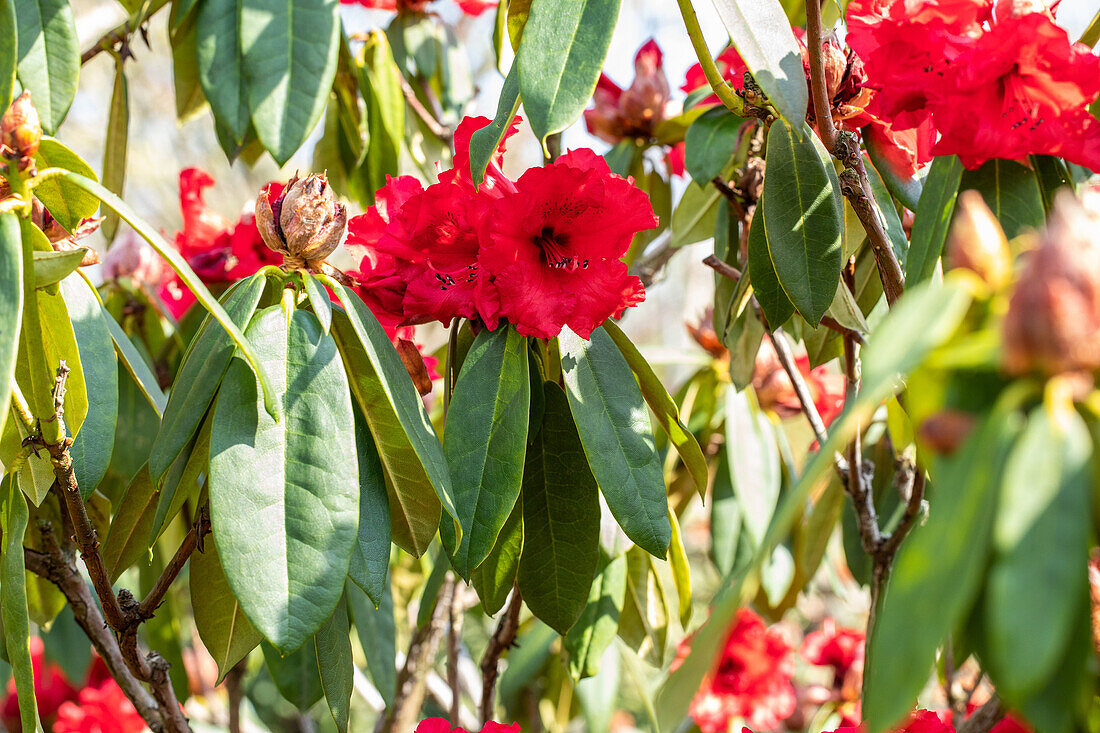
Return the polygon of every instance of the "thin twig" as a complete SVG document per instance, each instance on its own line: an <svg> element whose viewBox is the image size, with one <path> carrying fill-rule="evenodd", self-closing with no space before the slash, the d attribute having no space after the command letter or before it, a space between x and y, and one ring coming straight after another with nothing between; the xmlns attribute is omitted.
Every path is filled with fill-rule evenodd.
<svg viewBox="0 0 1100 733"><path fill-rule="evenodd" d="M426 128L442 142L449 145L453 142L453 130L439 122L436 118L423 104L410 84L403 74L398 74L399 80L403 95L408 106L424 124Z"/></svg>
<svg viewBox="0 0 1100 733"><path fill-rule="evenodd" d="M810 74L812 104L819 135L827 150L832 150L836 142L836 132L831 115L831 106L825 77L824 58L822 51L823 41L823 29L821 17L821 5L823 0L807 0L806 5L807 31L807 45Z"/></svg>
<svg viewBox="0 0 1100 733"><path fill-rule="evenodd" d="M229 733L241 733L241 705L243 698L243 691L242 680L247 667L247 659L242 659L230 669L226 676L225 682L227 691L228 721L228 727Z"/></svg>
<svg viewBox="0 0 1100 733"><path fill-rule="evenodd" d="M499 662L504 652L514 644L519 624L519 617L522 604L522 598L518 586L513 588L507 608L500 620L490 640L480 665L482 676L482 693L480 715L483 725L493 719L496 683L499 672Z"/></svg>
<svg viewBox="0 0 1100 733"><path fill-rule="evenodd" d="M204 537L212 530L207 509L205 505L199 509L199 517L193 524L174 556L169 562L146 597L139 605L135 614L143 621L152 618L156 610L162 602L170 587L195 549L201 548Z"/></svg>
<svg viewBox="0 0 1100 733"><path fill-rule="evenodd" d="M1008 714L998 696L994 695L959 727L959 733L988 733Z"/></svg>
<svg viewBox="0 0 1100 733"><path fill-rule="evenodd" d="M679 249L672 246L671 230L667 230L655 238L649 245L649 254L635 262L630 269L630 274L637 276L642 282L644 287L648 289L658 278L665 266Z"/></svg>
<svg viewBox="0 0 1100 733"><path fill-rule="evenodd" d="M817 408L810 390L797 366L793 353L781 328L767 331L777 356L792 385L819 446L824 446L827 440L826 428Z"/></svg>

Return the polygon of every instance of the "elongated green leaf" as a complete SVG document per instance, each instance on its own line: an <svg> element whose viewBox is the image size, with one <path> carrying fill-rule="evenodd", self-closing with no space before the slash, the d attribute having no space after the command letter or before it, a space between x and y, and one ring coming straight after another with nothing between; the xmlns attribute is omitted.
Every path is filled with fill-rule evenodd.
<svg viewBox="0 0 1100 733"><path fill-rule="evenodd" d="M787 123L796 129L795 136L803 137L802 126L807 111L808 93L799 45L791 28L791 24L778 0L755 0L749 3L732 0L713 0L716 9L734 45L759 85Z"/></svg>
<svg viewBox="0 0 1100 733"><path fill-rule="evenodd" d="M105 474L110 463L118 413L118 365L113 342L102 308L92 288L80 276L71 276L61 281L61 290L67 304L86 382L94 387L88 390L88 413L70 449L76 479L83 498L87 500Z"/></svg>
<svg viewBox="0 0 1100 733"><path fill-rule="evenodd" d="M102 203L114 211L157 251L179 276L184 285L196 296L196 300L209 312L230 335L257 376L263 388L264 404L268 413L278 420L280 416L280 405L269 377L264 371L254 350L245 339L242 332L181 256L175 247L167 243L155 229L136 215L131 208L115 195L96 182L74 173L67 173L63 178L98 197Z"/></svg>
<svg viewBox="0 0 1100 733"><path fill-rule="evenodd" d="M396 686L396 633L392 592L389 583L384 584L382 599L377 608L373 607L366 595L355 584L347 583L345 592L361 648L367 664L367 671L387 706L393 706Z"/></svg>
<svg viewBox="0 0 1100 733"><path fill-rule="evenodd" d="M905 270L907 288L931 277L942 251L952 217L963 172L962 164L957 156L940 156L935 158L929 170L920 200L915 211L909 254Z"/></svg>
<svg viewBox="0 0 1100 733"><path fill-rule="evenodd" d="M157 434L149 460L151 477L159 483L165 472L195 435L226 371L234 354L235 345L228 335L208 315L191 342L173 383L170 397L164 408L160 432ZM258 304L266 283L264 275L259 273L232 286L223 297L226 313L239 328L247 326Z"/></svg>
<svg viewBox="0 0 1100 733"><path fill-rule="evenodd" d="M475 588L482 603L482 608L487 615L495 615L504 605L515 584L520 559L524 541L522 498L516 504L497 537L497 541L489 555L472 574L471 582Z"/></svg>
<svg viewBox="0 0 1100 733"><path fill-rule="evenodd" d="M332 316L329 298L320 282L307 272L302 272L303 283L311 309L317 317L324 333L328 335Z"/></svg>
<svg viewBox="0 0 1100 733"><path fill-rule="evenodd" d="M518 571L518 581L524 600L535 615L564 636L584 611L599 558L599 509L598 490L571 414L569 401L556 384L545 382L545 409L539 433L527 452L523 486L524 544Z"/></svg>
<svg viewBox="0 0 1100 733"><path fill-rule="evenodd" d="M466 579L490 552L519 495L524 473L524 455L528 434L528 414L531 401L527 341L510 326L479 333L463 364L453 392L449 409L452 415L462 415L461 419L452 422L444 432L443 444L454 486L458 520L462 528L462 540L458 540L446 522L440 528L441 539L451 555L453 568Z"/></svg>
<svg viewBox="0 0 1100 733"><path fill-rule="evenodd" d="M904 716L926 682L939 644L963 617L980 588L982 570L988 557L995 502L1006 456L1022 425L1019 414L997 409L932 477L935 506L926 525L915 528L897 557L880 613L871 634L863 711L873 733L887 730ZM914 618L922 619L920 624L912 624Z"/></svg>
<svg viewBox="0 0 1100 733"><path fill-rule="evenodd" d="M361 50L359 80L362 95L366 103L369 149L365 162L371 193L385 185L387 175L397 175L399 166L399 156L405 131L405 102L401 87L400 71L395 62L385 34L378 29L370 33Z"/></svg>
<svg viewBox="0 0 1100 733"><path fill-rule="evenodd" d="M108 117L104 151L102 183L109 190L121 196L124 189L129 132L129 105L128 84L124 69L124 62L119 58L116 62L116 70ZM108 211L100 229L109 245L113 240L118 229L118 213Z"/></svg>
<svg viewBox="0 0 1100 733"><path fill-rule="evenodd" d="M619 622L618 635L626 644L648 662L656 666L663 666L668 645L668 628L673 610L656 570L656 561L640 548L634 547L627 551L627 582L623 608Z"/></svg>
<svg viewBox="0 0 1100 733"><path fill-rule="evenodd" d="M240 0L240 43L252 122L260 140L279 165L283 165L300 146L320 118L335 74L340 30L336 0Z"/></svg>
<svg viewBox="0 0 1100 733"><path fill-rule="evenodd" d="M122 573L139 561L148 562L149 538L157 503L157 492L145 466L130 484L121 500L103 544L101 552L109 578L114 583Z"/></svg>
<svg viewBox="0 0 1100 733"><path fill-rule="evenodd" d="M650 429L648 413L638 384L632 377L628 364L605 331L598 327L592 334L592 341L585 341L567 330L559 337L563 374L572 413L592 471L612 513L629 538L656 557L664 558L671 536L662 468Z"/></svg>
<svg viewBox="0 0 1100 733"><path fill-rule="evenodd" d="M199 81L217 122L238 144L243 142L250 126L249 91L244 70L244 57L240 39L242 33L240 0L206 0L199 5L196 23L196 56Z"/></svg>
<svg viewBox="0 0 1100 733"><path fill-rule="evenodd" d="M346 318L334 317L333 329L352 379L352 389L371 429L394 490L391 500L391 517L396 519L399 512L403 521L408 522L403 534L394 526L394 542L417 555L425 550L439 524L439 501L451 517L457 516L452 485L442 447L427 415L424 405L403 364L381 326L369 309L355 293L327 277L322 277L345 307ZM394 494L399 501L394 507Z"/></svg>
<svg viewBox="0 0 1100 733"><path fill-rule="evenodd" d="M218 667L218 684L223 680L227 672L261 642L262 636L253 626L245 615L231 589L222 567L215 538L209 536L205 541L205 551L191 555L189 571L189 582L191 602L196 628L204 645L213 657Z"/></svg>
<svg viewBox="0 0 1100 733"><path fill-rule="evenodd" d="M1070 638L1082 599L1087 596L1087 579L1066 558L1085 557L1087 551L1092 482L1091 439L1083 419L1069 405L1034 409L1025 430L1007 459L993 534L994 555L984 598L988 649L983 658L1002 693L1017 700L1042 687L1055 673Z"/></svg>
<svg viewBox="0 0 1100 733"><path fill-rule="evenodd" d="M688 128L685 135L685 168L697 184L704 187L710 187L712 179L719 175L734 153L740 137L740 130L743 120L722 105L703 112Z"/></svg>
<svg viewBox="0 0 1100 733"><path fill-rule="evenodd" d="M199 78L197 58L197 21L198 13L194 12L197 2L172 2L169 26L169 36L172 52L173 86L175 93L176 115L180 123L189 121L208 107Z"/></svg>
<svg viewBox="0 0 1100 733"><path fill-rule="evenodd" d="M843 219L839 181L829 158L815 135L804 131L802 141L797 140L791 127L781 122L772 125L768 138L768 174L765 178L761 207L766 229L767 244L779 283L795 308L811 324L818 324L835 296L842 260L841 242Z"/></svg>
<svg viewBox="0 0 1100 733"><path fill-rule="evenodd" d="M300 648L293 652L283 655L273 646L266 642L261 643L265 664L276 687L282 696L303 714L324 696L317 660L315 639L311 637Z"/></svg>
<svg viewBox="0 0 1100 733"><path fill-rule="evenodd" d="M7 415L9 402L14 382L24 298L22 261L23 251L19 222L16 214L8 212L0 215L0 433L2 433Z"/></svg>
<svg viewBox="0 0 1100 733"><path fill-rule="evenodd" d="M704 187L689 185L678 203L671 217L672 245L678 247L702 241L713 235L715 219L722 196L716 187L708 184Z"/></svg>
<svg viewBox="0 0 1100 733"><path fill-rule="evenodd" d="M748 242L748 254L749 276L755 296L770 327L774 329L782 327L795 312L795 307L779 283L776 273L767 237L762 204L760 204L750 226Z"/></svg>
<svg viewBox="0 0 1100 733"><path fill-rule="evenodd" d="M377 448L364 419L356 411L355 418L355 435L358 461L359 481L359 522L357 536L349 564L349 579L365 592L377 606L381 603L386 585L391 543L391 519L384 472Z"/></svg>
<svg viewBox="0 0 1100 733"><path fill-rule="evenodd" d="M349 720L351 696L353 691L354 664L350 636L350 628L347 605L342 597L332 615L320 628L315 636L316 659L321 685L329 708L337 729L341 733L347 733Z"/></svg>
<svg viewBox="0 0 1100 733"><path fill-rule="evenodd" d="M469 144L469 152L470 172L476 188L485 180L487 166L498 147L503 140L518 110L520 102L518 64L513 63L506 76L498 102L495 116L490 124L475 131L471 136Z"/></svg>
<svg viewBox="0 0 1100 733"><path fill-rule="evenodd" d="M0 615L2 619L7 658L12 667L23 730L30 731L38 730L40 726L36 701L32 659L29 647L29 621L22 541L27 527L29 517L28 508L23 495L16 487L13 478L9 473L0 482L0 522L3 532L2 556L0 560Z"/></svg>
<svg viewBox="0 0 1100 733"><path fill-rule="evenodd" d="M881 145L873 135L865 135L864 142L869 156L876 171L891 194L907 208L915 212L925 184L925 176L920 174L908 177L896 170L891 162L882 154Z"/></svg>
<svg viewBox="0 0 1100 733"><path fill-rule="evenodd" d="M150 532L149 545L154 544L189 499L197 498L206 482L209 464L209 445L212 426L212 415L209 411L197 436L179 455L161 479L156 509Z"/></svg>
<svg viewBox="0 0 1100 733"><path fill-rule="evenodd" d="M167 403L167 399L148 365L137 351L130 339L106 309L101 307L104 318L112 337L117 354L126 370L132 378L135 385L141 392L155 412L158 419L162 415Z"/></svg>
<svg viewBox="0 0 1100 733"><path fill-rule="evenodd" d="M1097 11L1092 20L1081 36L1077 41L1092 48L1100 38L1100 11Z"/></svg>
<svg viewBox="0 0 1100 733"><path fill-rule="evenodd" d="M695 437L681 420L677 406L648 363L634 345L613 320L608 319L602 327L610 337L622 354L638 381L643 397L665 431L684 463L701 497L706 491L709 470L705 458Z"/></svg>
<svg viewBox="0 0 1100 733"><path fill-rule="evenodd" d="M13 0L1 0L0 5L0 103L5 110L12 102L18 57L17 36L17 20L15 16L15 8Z"/></svg>
<svg viewBox="0 0 1100 733"><path fill-rule="evenodd" d="M71 6L67 0L14 0L18 45L17 77L23 89L30 92L44 131L48 134L54 134L64 118L75 95L80 65L80 50Z"/></svg>
<svg viewBox="0 0 1100 733"><path fill-rule="evenodd" d="M35 278L35 288L44 288L57 283L76 270L87 251L86 247L72 250L48 251L34 250L33 255L33 262Z"/></svg>
<svg viewBox="0 0 1100 733"><path fill-rule="evenodd" d="M739 546L742 541L742 514L741 507L733 488L728 461L724 451L719 453L717 467L712 492L710 528L711 532L711 547L710 554L715 566L723 577L727 576L732 572L739 557Z"/></svg>
<svg viewBox="0 0 1100 733"><path fill-rule="evenodd" d="M625 553L613 558L601 556L598 570L589 592L587 604L576 624L571 628L564 641L565 648L569 653L569 673L577 680L598 674L604 654L616 636L620 615L622 611L627 582L627 561Z"/></svg>
<svg viewBox="0 0 1100 733"><path fill-rule="evenodd" d="M1042 195L1035 172L1014 161L992 159L976 170L963 172L959 190L976 189L981 193L985 201L999 221L1009 240L1026 230L1037 230L1042 227L1045 217Z"/></svg>
<svg viewBox="0 0 1100 733"><path fill-rule="evenodd" d="M903 226L891 196L891 192L879 173L873 166L867 165L868 177L879 217L880 222L886 232L895 255L904 269L906 263L909 245Z"/></svg>
<svg viewBox="0 0 1100 733"><path fill-rule="evenodd" d="M50 213L65 229L71 232L79 225L82 219L93 216L99 207L99 202L96 197L61 179L53 178L37 184L34 189L34 195L39 198ZM56 139L44 137L35 156L36 167L40 170L56 167L75 172L93 180L97 180L94 170L78 155Z"/></svg>
<svg viewBox="0 0 1100 733"><path fill-rule="evenodd" d="M769 419L759 409L753 396L730 389L726 396L726 450L733 490L739 505L743 531L754 547L761 545L774 513L782 484L779 452L774 429Z"/></svg>
<svg viewBox="0 0 1100 733"><path fill-rule="evenodd" d="M257 382L241 359L231 363L218 394L211 433L209 490L212 524L226 575L246 614L260 632L278 648L289 651L300 648L330 615L341 593L357 531L359 490L352 408L347 379L332 338L324 335L313 313L274 306L258 313L249 326L264 364L273 375L286 418L277 424L258 405ZM260 558L254 550L262 545L266 550Z"/></svg>
<svg viewBox="0 0 1100 733"><path fill-rule="evenodd" d="M619 12L620 0L533 0L517 53L515 64L518 68L520 96L537 139L544 144L547 136L565 129L578 117L588 103L599 79Z"/></svg>

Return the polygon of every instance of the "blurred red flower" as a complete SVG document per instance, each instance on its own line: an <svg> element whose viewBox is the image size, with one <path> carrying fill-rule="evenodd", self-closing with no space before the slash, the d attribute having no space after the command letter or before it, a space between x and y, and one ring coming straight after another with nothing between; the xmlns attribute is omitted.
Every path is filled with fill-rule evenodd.
<svg viewBox="0 0 1100 733"><path fill-rule="evenodd" d="M656 126L668 116L670 93L669 83L663 68L663 53L655 41L651 38L638 51L634 59L635 77L630 87L624 90L603 73L600 77L593 98L594 106L584 112L586 128L591 134L614 145L624 139L638 139L647 140L653 137Z"/></svg>
<svg viewBox="0 0 1100 733"><path fill-rule="evenodd" d="M422 721L413 733L469 733L465 729L458 727L452 729L448 720L444 718L434 717ZM505 724L487 721L479 733L520 733L519 723Z"/></svg>
<svg viewBox="0 0 1100 733"><path fill-rule="evenodd" d="M837 686L841 685L849 674L855 672L861 677L863 667L865 634L859 630L837 627L834 620L830 618L824 621L820 630L812 632L805 637L801 651L804 658L812 665L832 667L835 673Z"/></svg>
<svg viewBox="0 0 1100 733"><path fill-rule="evenodd" d="M47 729L57 715L58 711L65 702L76 699L77 691L70 683L58 665L45 659L43 640L37 636L31 636L29 642L34 680L34 690L40 718ZM12 733L18 733L21 729L21 722L14 678L8 680L5 699L0 714L0 722Z"/></svg>
<svg viewBox="0 0 1100 733"><path fill-rule="evenodd" d="M791 649L778 631L768 628L758 615L746 608L738 611L716 664L689 705L689 713L703 733L726 733L734 718L742 718L751 728L767 730L776 728L796 710L795 690L791 682L794 664ZM680 654L684 655L691 642L691 636L681 644Z"/></svg>
<svg viewBox="0 0 1100 733"><path fill-rule="evenodd" d="M282 256L268 248L261 238L252 210L246 210L235 224L206 207L204 190L215 184L213 178L199 168L189 168L182 171L179 178L181 211L183 220L182 229L175 235L175 244L181 255L204 283L208 285L226 284L250 276L266 265L278 265L282 263ZM195 301L194 296L173 271L160 287L160 297L173 317L180 318ZM283 189L283 184L274 183L267 184L275 197Z"/></svg>
<svg viewBox="0 0 1100 733"><path fill-rule="evenodd" d="M925 710L913 711L906 723L902 728L897 729L896 733L955 733L954 729L950 724L943 722L939 714ZM836 729L833 733L866 733L865 726L845 726Z"/></svg>
<svg viewBox="0 0 1100 733"><path fill-rule="evenodd" d="M61 705L52 733L141 733L148 730L147 726L132 704L115 681L111 679L96 687L89 686L80 691L77 703L67 701Z"/></svg>
<svg viewBox="0 0 1100 733"><path fill-rule="evenodd" d="M774 411L781 417L790 417L801 413L801 404L790 380L780 361L770 340L765 338L757 354L752 381L759 405L762 409ZM811 369L807 354L801 354L795 357L795 365L806 383L818 412L827 427L843 409L845 392L845 380L842 375L831 373L824 365Z"/></svg>
<svg viewBox="0 0 1100 733"><path fill-rule="evenodd" d="M432 0L341 0L342 4L359 5L369 9L386 10L401 13L427 13L427 7ZM455 0L458 7L466 14L476 16L490 8L495 8L498 4L498 0Z"/></svg>

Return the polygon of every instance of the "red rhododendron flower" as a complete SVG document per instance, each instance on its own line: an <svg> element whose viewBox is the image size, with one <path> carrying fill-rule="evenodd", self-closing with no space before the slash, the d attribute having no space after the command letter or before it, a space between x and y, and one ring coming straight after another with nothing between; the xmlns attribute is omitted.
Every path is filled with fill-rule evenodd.
<svg viewBox="0 0 1100 733"><path fill-rule="evenodd" d="M656 42L652 38L637 51L634 62L635 77L630 87L624 90L602 73L593 96L594 107L584 112L585 125L589 132L607 142L615 144L624 139L635 138L647 140L654 135L655 126L667 117L670 95L669 83L663 69L663 54Z"/></svg>
<svg viewBox="0 0 1100 733"><path fill-rule="evenodd" d="M609 316L620 316L623 310L644 300L644 288L639 278L627 274L627 266L619 259L626 253L635 234L658 224L647 196L628 179L612 174L604 159L583 148L564 155L551 165L527 170L516 182L516 193L496 200L485 222L480 262L499 294L499 315L508 318L522 335L550 338L558 335L565 324L584 339Z"/></svg>
<svg viewBox="0 0 1100 733"><path fill-rule="evenodd" d="M181 255L206 285L229 283L251 275L264 266L281 264L282 256L268 248L261 238L252 211L245 211L235 225L207 208L203 191L215 183L209 175L197 168L189 168L180 173L180 200L183 223L181 231L176 234L175 243ZM194 301L194 296L173 272L161 288L160 296L171 314L178 320ZM278 183L270 183L269 187L276 195L284 187Z"/></svg>
<svg viewBox="0 0 1100 733"><path fill-rule="evenodd" d="M1087 106L1100 95L1100 60L1084 45L1071 43L1065 31L1054 23L1051 5L1033 0L1000 0L994 13L994 0L852 0L848 8L848 41L863 58L871 85L878 91L867 112L888 123L894 131L918 128L930 120L940 137L934 151L936 155L958 154L966 167L975 168L991 158L1019 159L1029 154L1053 154L1091 168L1100 168L1100 123L1088 113Z"/></svg>
<svg viewBox="0 0 1100 733"><path fill-rule="evenodd" d="M452 729L448 720L443 718L435 717L422 721L413 733L468 733L465 729L458 727ZM479 733L520 733L519 723L505 724L487 721Z"/></svg>
<svg viewBox="0 0 1100 733"><path fill-rule="evenodd" d="M791 382L778 357L770 340L765 339L757 353L752 382L761 409L774 411L781 417L790 417L801 413L801 404ZM795 364L810 390L815 405L826 426L843 410L845 392L845 379L842 375L831 373L824 365L811 369L807 354L802 354L795 357Z"/></svg>
<svg viewBox="0 0 1100 733"><path fill-rule="evenodd" d="M904 727L897 729L896 733L955 733L955 729L949 724L944 722L937 713L925 710L913 711ZM866 733L865 726L845 726L836 729L833 733Z"/></svg>
<svg viewBox="0 0 1100 733"><path fill-rule="evenodd" d="M370 9L393 11L400 13L425 13L429 4L432 0L340 0L344 4L358 5ZM455 0L458 7L466 14L476 16L490 8L495 8L498 4L498 0Z"/></svg>
<svg viewBox="0 0 1100 733"><path fill-rule="evenodd" d="M810 664L833 667L838 684L842 684L845 677L852 671L858 671L861 677L863 667L865 634L859 630L837 627L833 619L826 619L820 630L808 634L803 641L802 655Z"/></svg>
<svg viewBox="0 0 1100 733"><path fill-rule="evenodd" d="M743 89L744 81L744 75L749 69L734 46L730 45L715 58L716 65L725 80L736 89ZM684 83L680 87L681 91L689 93L709 85L700 63L696 63L687 70ZM711 95L702 101L701 104L720 104L720 101L716 95Z"/></svg>
<svg viewBox="0 0 1100 733"><path fill-rule="evenodd" d="M734 718L741 718L754 729L775 729L796 709L795 690L791 683L794 662L790 647L776 630L769 629L758 615L748 609L740 609L736 615L719 658L690 704L689 713L703 733L725 733Z"/></svg>
<svg viewBox="0 0 1100 733"><path fill-rule="evenodd" d="M148 730L144 721L113 678L98 687L87 687L79 692L78 702L66 702L62 704L53 728L54 733L141 733Z"/></svg>
<svg viewBox="0 0 1100 733"><path fill-rule="evenodd" d="M37 636L31 636L29 641L34 681L34 689L39 715L46 727L52 722L63 704L77 698L77 690L71 685L59 666L55 663L45 659L43 640ZM14 678L8 680L5 699L0 714L0 721L11 733L18 733L21 729L20 715Z"/></svg>

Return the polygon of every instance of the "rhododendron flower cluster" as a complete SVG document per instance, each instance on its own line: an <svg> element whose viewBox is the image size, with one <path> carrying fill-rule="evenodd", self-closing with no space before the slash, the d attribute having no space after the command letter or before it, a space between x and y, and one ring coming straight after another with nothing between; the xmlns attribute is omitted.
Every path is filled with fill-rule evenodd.
<svg viewBox="0 0 1100 733"><path fill-rule="evenodd" d="M413 733L471 733L465 729L460 727L451 728L449 721L443 718L435 717L421 721ZM518 723L504 724L492 721L487 721L479 733L521 733Z"/></svg>
<svg viewBox="0 0 1100 733"><path fill-rule="evenodd" d="M658 224L647 196L628 179L612 174L604 160L588 149L573 150L546 167L531 168L513 182L500 169L504 148L503 140L489 164L485 182L475 188L470 175L469 144L471 133L490 122L484 118L466 118L456 132L455 168L441 172L439 182L425 188L412 176L392 177L377 195L375 207L349 221L347 247L360 261L358 272L351 273L360 294L386 327L437 321L447 325L456 317L476 320L493 330L505 318L523 335L544 338L556 337L566 325L586 339L603 321L644 300L642 281L628 274L622 259L636 233ZM515 131L516 118L504 139Z"/></svg>
<svg viewBox="0 0 1100 733"><path fill-rule="evenodd" d="M235 224L206 207L204 190L214 185L213 177L198 168L187 168L179 176L180 201L183 224L175 239L177 249L190 266L205 284L212 285L229 283L251 275L264 266L281 264L283 257L266 246L258 230L254 212L246 209ZM171 314L178 320L195 301L194 296L174 273L170 273L160 289L160 297ZM278 183L270 183L270 191L280 192L284 186Z"/></svg>
<svg viewBox="0 0 1100 733"><path fill-rule="evenodd" d="M357 5L370 9L385 10L400 13L426 13L430 4L434 0L341 0L342 4ZM495 8L498 4L498 0L454 0L461 11L467 15L476 16L491 8Z"/></svg>
<svg viewBox="0 0 1100 733"><path fill-rule="evenodd" d="M794 669L794 659L791 648L777 629L769 629L760 617L749 609L740 609L736 615L716 664L690 703L689 713L703 733L726 733L735 718L743 718L748 725L756 729L770 730L776 728L796 710L796 698L791 679ZM685 656L692 640L689 636L681 645L679 656Z"/></svg>
<svg viewBox="0 0 1100 733"><path fill-rule="evenodd" d="M790 417L801 413L801 402L769 339L764 339L757 354L752 381L753 387L761 408L774 411L782 417ZM843 410L845 391L845 380L843 375L832 373L824 366L810 368L808 356L804 353L795 357L795 364L808 387L816 408L826 426Z"/></svg>
<svg viewBox="0 0 1100 733"><path fill-rule="evenodd" d="M933 150L936 155L957 154L967 168L975 168L991 158L1018 159L1031 154L1052 154L1092 169L1100 169L1100 122L1088 112L1088 105L1100 95L1100 59L1082 44L1072 43L1064 30L1054 22L1052 9L1039 2L995 2L988 0L853 0L848 7L848 42L861 55L868 73L868 85L877 90L868 112L888 121L894 130L913 130L931 126L940 136Z"/></svg>
<svg viewBox="0 0 1100 733"><path fill-rule="evenodd" d="M918 710L913 712L901 728L896 729L895 733L957 733L951 722L953 714L949 711L940 711ZM990 733L1032 733L1030 728L1009 714L990 729ZM866 733L866 728L862 725L844 725L831 733ZM968 706L967 717L980 707L973 703Z"/></svg>

